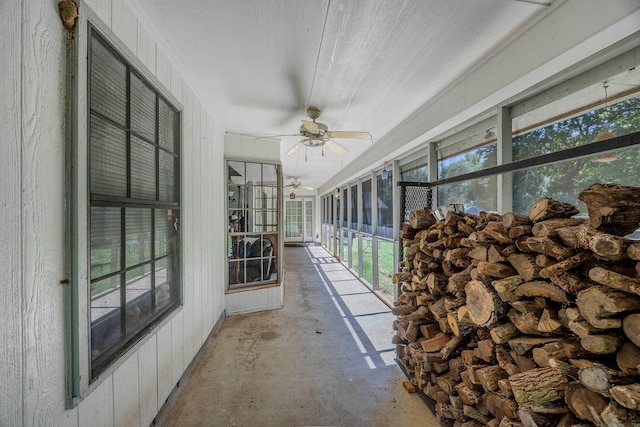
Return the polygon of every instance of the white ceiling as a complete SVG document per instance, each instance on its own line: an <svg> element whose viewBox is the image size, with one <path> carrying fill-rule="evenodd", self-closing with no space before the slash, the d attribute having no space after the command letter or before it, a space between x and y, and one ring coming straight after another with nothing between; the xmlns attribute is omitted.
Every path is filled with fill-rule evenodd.
<svg viewBox="0 0 640 427"><path fill-rule="evenodd" d="M550 8L551 1L521 0L407 0L403 1L325 0L196 0L185 2L170 0L130 0L161 39L169 54L224 130L228 132L261 136L297 133L309 104L323 110L319 121L327 124L330 130L370 131L375 143L464 74L505 45ZM323 157L319 149L308 149L306 162L304 149L289 157L283 154L302 138L293 136L281 138L284 177L298 176L303 184L319 187L372 145L372 141L340 139L335 141L350 149L347 155L338 155L326 149Z"/></svg>

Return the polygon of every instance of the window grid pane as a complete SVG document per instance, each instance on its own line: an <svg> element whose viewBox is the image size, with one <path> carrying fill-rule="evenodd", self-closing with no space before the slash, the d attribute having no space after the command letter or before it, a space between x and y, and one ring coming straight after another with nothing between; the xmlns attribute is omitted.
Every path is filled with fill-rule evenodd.
<svg viewBox="0 0 640 427"><path fill-rule="evenodd" d="M229 222L227 243L228 269L228 282L230 287L235 287L277 282L277 237L279 216L278 187L280 169L275 165L235 161L227 161L228 182L227 201L227 209Z"/></svg>
<svg viewBox="0 0 640 427"><path fill-rule="evenodd" d="M94 379L122 353L180 303L179 240L179 148L179 112L162 100L160 109L156 108L159 94L142 78L106 48L106 43L92 30L89 98L91 110L89 129L90 182L91 186L90 213L90 271L91 375ZM158 140L162 140L170 153L158 147Z"/></svg>

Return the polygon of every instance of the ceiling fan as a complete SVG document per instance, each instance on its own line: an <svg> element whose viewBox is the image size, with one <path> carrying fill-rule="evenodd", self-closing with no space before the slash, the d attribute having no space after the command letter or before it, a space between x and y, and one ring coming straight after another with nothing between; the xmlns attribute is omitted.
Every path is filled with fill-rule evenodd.
<svg viewBox="0 0 640 427"><path fill-rule="evenodd" d="M295 176L293 176L289 178L293 179L292 180L291 184L285 185L285 187L289 187L293 190L302 189L310 190L314 190L314 188L309 186L303 185L299 182L299 177Z"/></svg>
<svg viewBox="0 0 640 427"><path fill-rule="evenodd" d="M331 131L326 124L315 121L319 118L321 112L318 108L311 106L307 108L307 117L312 120L302 120L299 135L305 137L287 151L285 155L291 155L295 153L304 146L309 147L322 147L326 146L333 151L339 154L344 154L348 152L347 148L333 141L333 139L341 138L348 139L367 139L371 140L372 136L369 132L355 131ZM298 135L294 133L292 136Z"/></svg>

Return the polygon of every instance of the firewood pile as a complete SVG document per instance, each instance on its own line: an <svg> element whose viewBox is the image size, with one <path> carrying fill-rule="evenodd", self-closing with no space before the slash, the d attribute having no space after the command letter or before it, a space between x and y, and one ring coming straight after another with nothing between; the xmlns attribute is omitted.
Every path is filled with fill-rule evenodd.
<svg viewBox="0 0 640 427"><path fill-rule="evenodd" d="M509 213L500 215L482 212L478 215L449 212L444 220L436 221L428 208L412 211L401 232L405 255L394 278L402 291L393 308L397 360L413 384L434 402L436 414L443 424L468 427L487 426L640 426L640 242L621 237L640 227L640 189L614 184L594 184L578 196L587 206L590 218L574 218L578 211L573 205L543 197L531 207L528 215Z"/></svg>

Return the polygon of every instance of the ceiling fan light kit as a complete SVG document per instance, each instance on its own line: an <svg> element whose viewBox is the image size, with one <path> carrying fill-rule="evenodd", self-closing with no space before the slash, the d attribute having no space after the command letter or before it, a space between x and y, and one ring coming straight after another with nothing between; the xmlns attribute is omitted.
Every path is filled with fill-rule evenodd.
<svg viewBox="0 0 640 427"><path fill-rule="evenodd" d="M326 145L331 150L339 154L346 154L348 149L332 140L332 138L355 139L367 139L372 140L372 136L369 132L353 131L330 131L327 125L316 121L319 117L321 112L318 108L311 106L307 108L307 117L312 120L301 120L302 123L299 130L300 134L304 138L297 143L286 152L288 156L297 152L303 146L312 148L319 147L323 147L322 155L324 155L324 146Z"/></svg>

